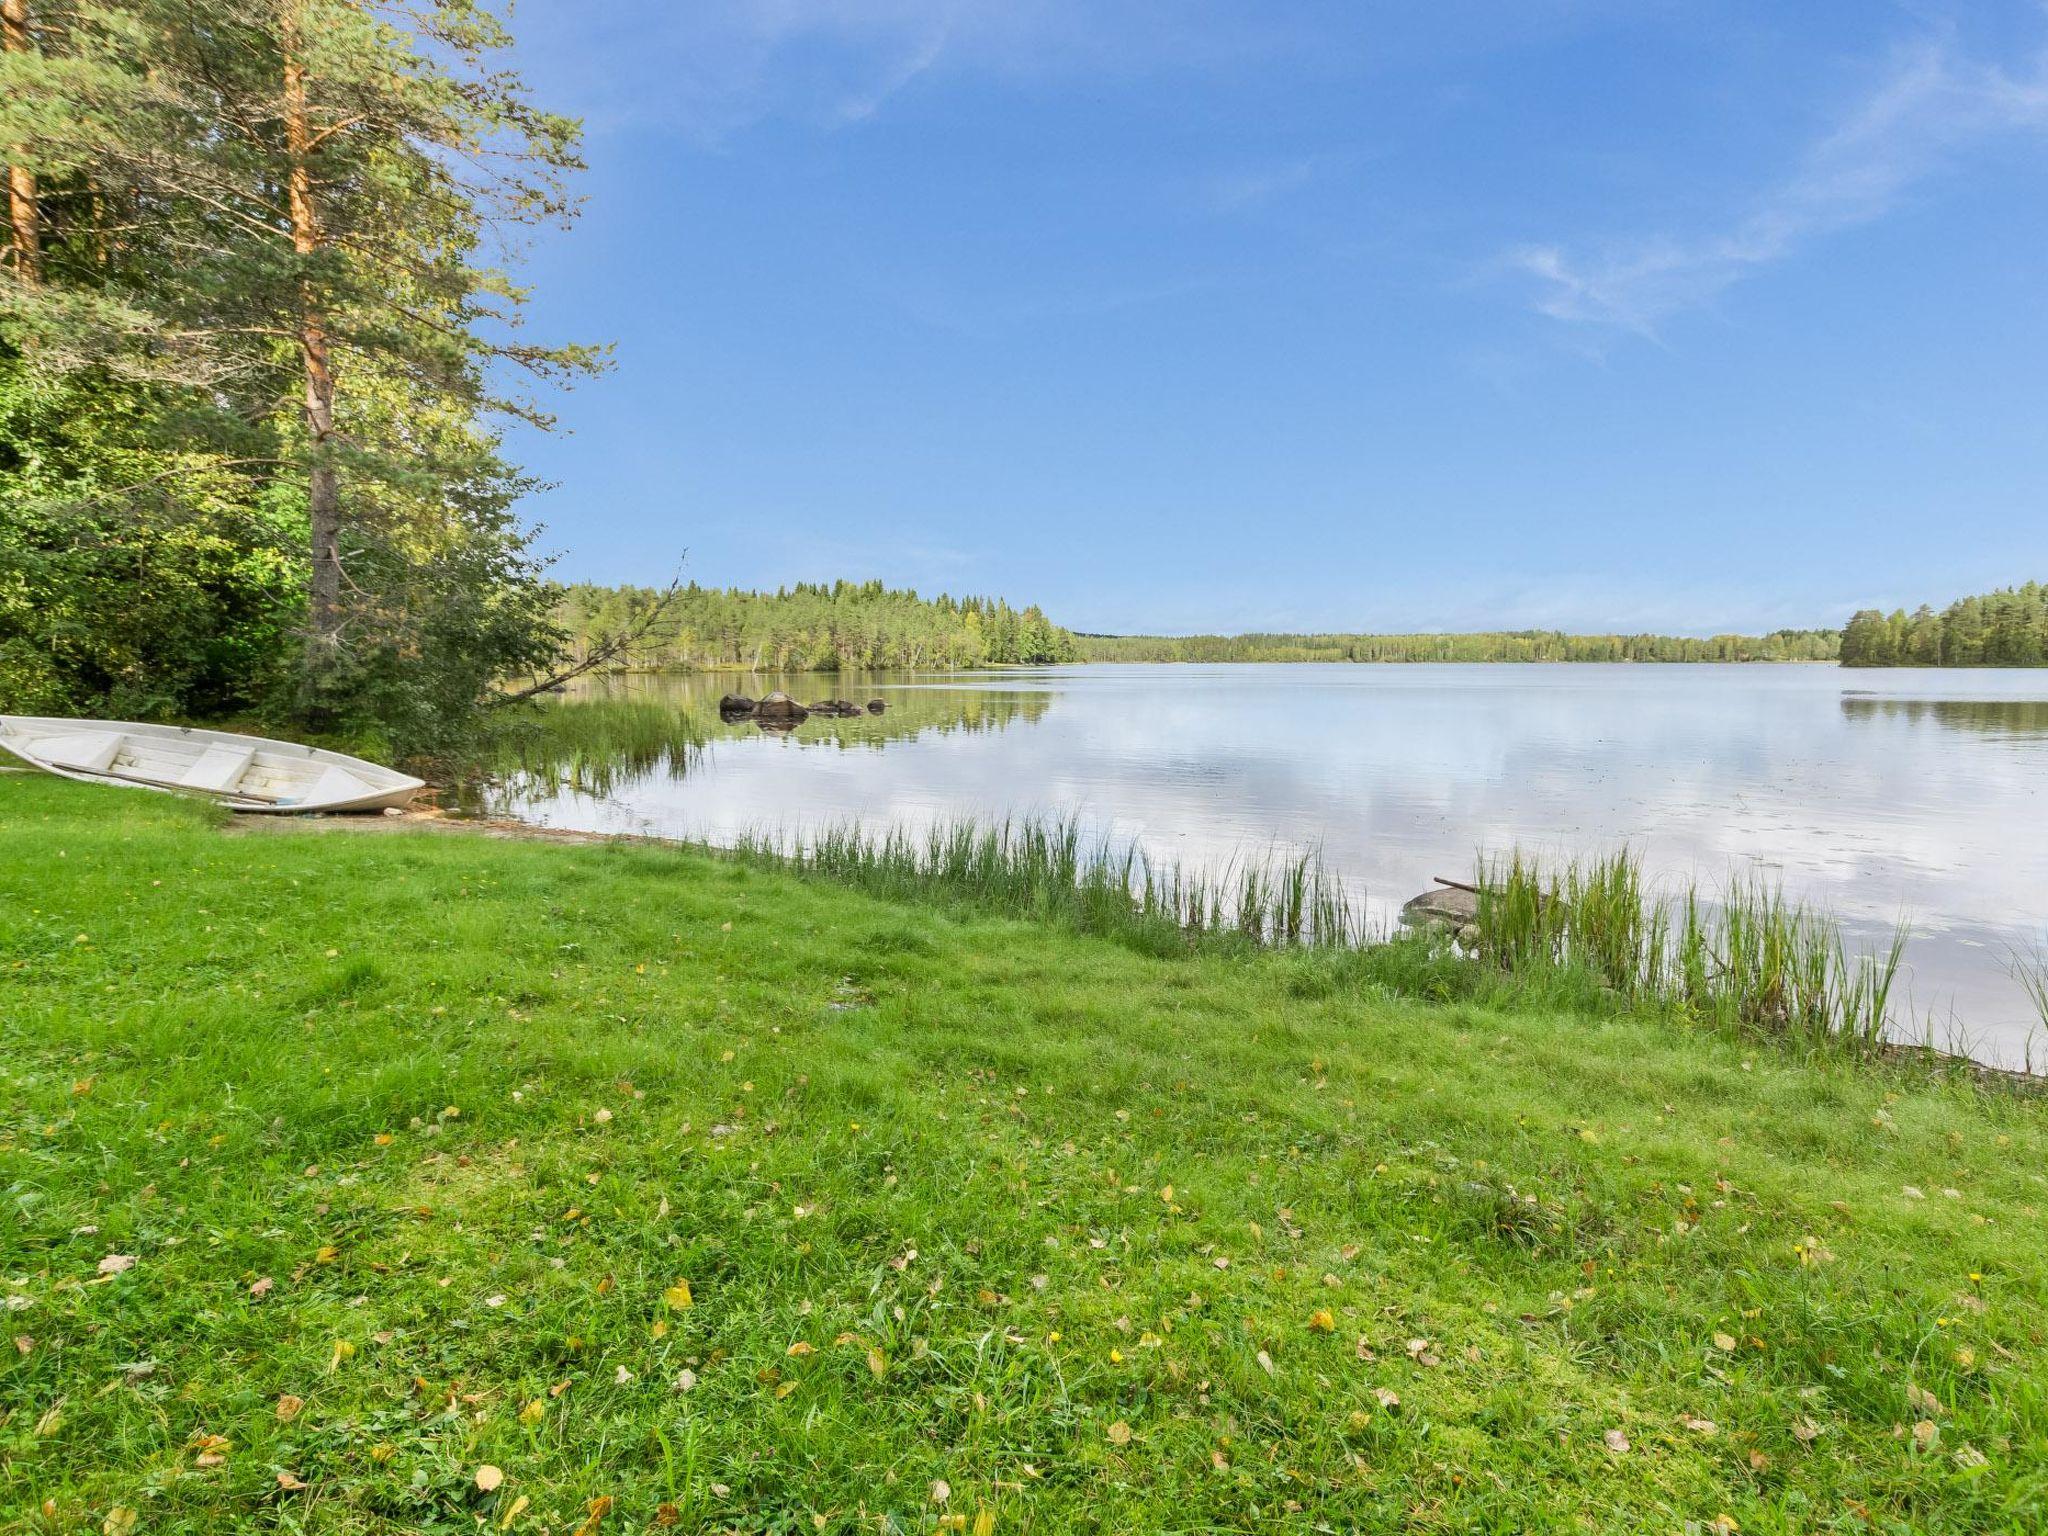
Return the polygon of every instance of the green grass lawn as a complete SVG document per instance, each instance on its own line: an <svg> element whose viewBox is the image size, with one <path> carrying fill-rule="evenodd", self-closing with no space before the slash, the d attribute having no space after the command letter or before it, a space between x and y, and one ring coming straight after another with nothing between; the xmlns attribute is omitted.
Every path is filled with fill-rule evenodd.
<svg viewBox="0 0 2048 1536"><path fill-rule="evenodd" d="M1217 953L1162 957L1058 928L896 902L678 850L550 846L435 833L243 832L168 798L5 774L0 785L0 1529L71 1531L1524 1531L2040 1531L2048 1522L2047 1111L2039 1101L1897 1069L1808 1060L1652 1019L1405 1002L1361 982L1341 955Z"/></svg>

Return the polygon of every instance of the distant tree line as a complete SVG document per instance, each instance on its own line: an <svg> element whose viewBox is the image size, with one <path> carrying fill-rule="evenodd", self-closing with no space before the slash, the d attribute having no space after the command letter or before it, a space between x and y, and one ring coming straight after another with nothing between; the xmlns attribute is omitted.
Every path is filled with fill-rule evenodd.
<svg viewBox="0 0 2048 1536"><path fill-rule="evenodd" d="M1706 638L1653 635L1576 635L1553 631L1480 632L1457 634L1248 634L1233 636L1080 636L1081 660L1100 662L1705 662L1824 661L1836 658L1840 637L1834 630L1783 630L1760 636L1723 635Z"/></svg>
<svg viewBox="0 0 2048 1536"><path fill-rule="evenodd" d="M1869 609L1856 612L1842 633L1840 658L1843 666L2048 666L2048 585L2031 583L1958 600L1938 614L1924 604L1910 615L1900 608L1889 615Z"/></svg>
<svg viewBox="0 0 2048 1536"><path fill-rule="evenodd" d="M574 654L584 654L638 624L660 603L660 624L633 647L634 666L678 670L830 671L881 668L959 669L989 665L1061 663L1080 659L1074 634L1050 622L1036 604L1018 610L999 598L922 596L914 591L889 589L879 581L843 582L802 583L768 592L689 585L670 595L653 588L575 584L564 589L554 615Z"/></svg>

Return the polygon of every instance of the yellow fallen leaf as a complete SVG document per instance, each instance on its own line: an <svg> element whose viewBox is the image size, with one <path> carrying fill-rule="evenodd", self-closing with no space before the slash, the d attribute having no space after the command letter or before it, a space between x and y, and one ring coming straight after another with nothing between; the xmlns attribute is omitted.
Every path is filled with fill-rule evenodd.
<svg viewBox="0 0 2048 1536"><path fill-rule="evenodd" d="M1131 1442L1133 1433L1127 1422L1119 1420L1112 1423L1106 1431L1107 1437L1113 1445L1124 1446Z"/></svg>
<svg viewBox="0 0 2048 1536"><path fill-rule="evenodd" d="M514 1499L500 1518L498 1525L500 1531L507 1530L517 1518L530 1504L530 1498L522 1494Z"/></svg>
<svg viewBox="0 0 2048 1536"><path fill-rule="evenodd" d="M276 1474L276 1480L280 1489L287 1491L302 1491L307 1485L289 1471L281 1471Z"/></svg>
<svg viewBox="0 0 2048 1536"><path fill-rule="evenodd" d="M503 1484L504 1474L500 1468L492 1464L482 1464L475 1470L474 1481L478 1489L484 1492L493 1492Z"/></svg>
<svg viewBox="0 0 2048 1536"><path fill-rule="evenodd" d="M1713 1344L1716 1349L1723 1352L1733 1352L1737 1347L1737 1339L1724 1332L1716 1332L1713 1336Z"/></svg>
<svg viewBox="0 0 2048 1536"><path fill-rule="evenodd" d="M679 1279L663 1292L663 1299L672 1310L681 1311L690 1309L694 1304L691 1288L687 1279Z"/></svg>
<svg viewBox="0 0 2048 1536"><path fill-rule="evenodd" d="M111 1508L102 1522L101 1529L105 1536L129 1536L136 1530L139 1520L138 1513L132 1507L116 1505Z"/></svg>
<svg viewBox="0 0 2048 1536"><path fill-rule="evenodd" d="M1333 1313L1328 1308L1315 1310L1310 1316L1307 1323L1308 1330L1326 1333L1333 1332L1335 1325Z"/></svg>
<svg viewBox="0 0 2048 1536"><path fill-rule="evenodd" d="M336 1339L333 1344L331 1356L327 1369L331 1373L356 1354L356 1345L346 1340Z"/></svg>
<svg viewBox="0 0 2048 1536"><path fill-rule="evenodd" d="M1608 1450L1618 1455L1627 1453L1630 1449L1630 1441L1624 1432L1619 1429L1608 1429L1603 1436L1603 1442Z"/></svg>
<svg viewBox="0 0 2048 1536"><path fill-rule="evenodd" d="M303 1399L295 1395L286 1393L278 1397L274 1410L276 1419L281 1422L289 1422L297 1416L304 1406Z"/></svg>
<svg viewBox="0 0 2048 1536"><path fill-rule="evenodd" d="M521 1423L531 1425L539 1423L545 1416L546 1408L543 1400L536 1398L526 1403L519 1412L518 1417Z"/></svg>
<svg viewBox="0 0 2048 1536"><path fill-rule="evenodd" d="M950 1499L951 1491L949 1483L945 1479L941 1478L933 1481L930 1488L930 1499L933 1504L943 1505Z"/></svg>
<svg viewBox="0 0 2048 1536"><path fill-rule="evenodd" d="M888 1369L888 1364L885 1354L878 1348L871 1348L867 1354L867 1366L873 1376L880 1378L885 1375Z"/></svg>
<svg viewBox="0 0 2048 1536"><path fill-rule="evenodd" d="M786 1356L792 1358L801 1358L806 1357L814 1353L813 1346L804 1341L799 1341L790 1345L786 1351Z"/></svg>
<svg viewBox="0 0 2048 1536"><path fill-rule="evenodd" d="M397 1455L397 1447L389 1442L381 1442L371 1447L368 1453L372 1460L381 1464L390 1462Z"/></svg>

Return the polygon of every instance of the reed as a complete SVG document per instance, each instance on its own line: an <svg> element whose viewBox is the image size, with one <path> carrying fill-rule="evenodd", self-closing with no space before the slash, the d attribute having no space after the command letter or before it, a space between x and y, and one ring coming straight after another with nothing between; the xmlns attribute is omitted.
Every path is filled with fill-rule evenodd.
<svg viewBox="0 0 2048 1536"><path fill-rule="evenodd" d="M1495 969L1524 979L1578 972L1628 1001L1669 1008L1701 1023L1737 1034L1783 1039L1807 1046L1866 1054L1877 1050L1894 1030L1893 995L1908 935L1903 923L1880 951L1851 953L1837 923L1758 880L1734 880L1713 900L1689 884L1675 903L1646 892L1639 858L1626 850L1545 871L1519 852L1479 864L1477 956Z"/></svg>
<svg viewBox="0 0 2048 1536"><path fill-rule="evenodd" d="M2028 954L2013 953L2010 969L2040 1019L2043 1030L2048 1032L2048 954L2036 950ZM2024 1068L2030 1076L2036 1071L2034 1063L2034 1035L2030 1033L2025 1049Z"/></svg>
<svg viewBox="0 0 2048 1536"><path fill-rule="evenodd" d="M692 715L672 705L644 699L596 698L563 702L545 701L507 726L493 744L487 765L491 773L527 787L559 787L603 797L625 782L657 771L681 778L694 763L705 739L705 729Z"/></svg>
<svg viewBox="0 0 2048 1536"><path fill-rule="evenodd" d="M1314 855L1238 859L1215 875L1194 874L1176 862L1156 860L1132 843L1090 838L1072 818L1025 818L986 824L962 821L939 823L920 835L896 827L875 832L851 821L805 833L759 832L740 839L733 854L893 896L937 895L981 909L1053 918L1085 931L1111 934L1156 950L1210 940L1299 948L1357 947L1366 937L1363 911Z"/></svg>
<svg viewBox="0 0 2048 1536"><path fill-rule="evenodd" d="M843 823L802 834L756 833L729 853L897 898L940 898L978 909L1053 920L1159 953L1215 943L1350 954L1342 973L1388 991L1578 1007L1599 1001L1668 1012L1721 1032L1857 1056L1875 1054L1896 1031L1893 996L1907 935L1902 925L1877 952L1852 952L1835 921L1759 881L1734 881L1713 897L1690 884L1670 901L1648 891L1639 857L1629 851L1546 866L1518 850L1479 863L1477 935L1468 946L1431 934L1394 937L1370 929L1363 909L1313 854L1240 858L1209 874L1150 857L1136 844L1091 838L1072 818L942 822L921 833ZM2048 969L2036 969L2037 999L2048 1018Z"/></svg>

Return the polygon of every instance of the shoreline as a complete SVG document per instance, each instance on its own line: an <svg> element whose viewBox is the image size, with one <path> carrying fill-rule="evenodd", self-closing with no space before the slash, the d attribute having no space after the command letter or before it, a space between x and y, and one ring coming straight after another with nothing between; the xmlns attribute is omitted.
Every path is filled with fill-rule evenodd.
<svg viewBox="0 0 2048 1536"><path fill-rule="evenodd" d="M471 816L431 807L373 816L230 817L221 829L228 837L300 832L390 834L418 832L572 848L615 846L644 848L728 861L859 889L860 882L811 871L751 839L731 847L649 833L606 833L542 826L508 817ZM1888 1066L1908 1068L1941 1077L1967 1076L1985 1087L1998 1086L2023 1095L2048 1092L2048 1074L2000 1066L1927 1044L1887 1039L1870 1044L1871 1055ZM1392 936L1345 945L1354 952L1405 941L1400 929ZM934 891L920 899L942 908L953 905L943 892ZM1266 953L1284 953L1287 946L1257 940L1253 946ZM1797 1049L1790 1041L1763 1039L1757 1043L1782 1050ZM1190 932L1186 937L1191 951L1213 935ZM1058 927L1058 919L1045 916L1044 923ZM1478 965L1478 960L1467 957L1459 964Z"/></svg>

